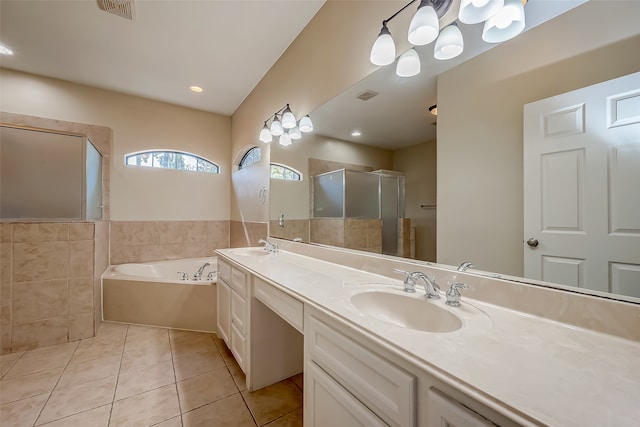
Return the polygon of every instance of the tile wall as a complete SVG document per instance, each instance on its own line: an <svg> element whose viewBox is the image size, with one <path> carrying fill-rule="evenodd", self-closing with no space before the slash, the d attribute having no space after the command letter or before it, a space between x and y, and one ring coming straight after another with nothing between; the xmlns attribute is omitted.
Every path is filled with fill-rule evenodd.
<svg viewBox="0 0 640 427"><path fill-rule="evenodd" d="M378 219L360 219L350 218L346 219L336 218L314 218L310 220L310 238L312 242L321 244L360 250L377 253L382 253L382 220Z"/></svg>
<svg viewBox="0 0 640 427"><path fill-rule="evenodd" d="M108 244L108 222L94 223L0 223L1 237L0 264L1 268L0 281L0 326L1 338L0 353L6 353L20 351L77 340L94 336L94 324L100 305L99 278L108 263L106 248Z"/></svg>
<svg viewBox="0 0 640 427"><path fill-rule="evenodd" d="M299 237L305 242L309 242L309 225L310 221L307 219L289 219L285 221L284 227L279 227L279 220L270 220L269 225L269 235L272 237L276 237L291 240Z"/></svg>
<svg viewBox="0 0 640 427"><path fill-rule="evenodd" d="M222 220L218 221L111 221L110 249L111 265L127 263L144 262L188 258L210 257L215 249L229 247L229 221Z"/></svg>
<svg viewBox="0 0 640 427"><path fill-rule="evenodd" d="M266 239L268 234L268 223L258 222L236 221L230 221L230 246L227 247L235 247L258 246L259 239Z"/></svg>

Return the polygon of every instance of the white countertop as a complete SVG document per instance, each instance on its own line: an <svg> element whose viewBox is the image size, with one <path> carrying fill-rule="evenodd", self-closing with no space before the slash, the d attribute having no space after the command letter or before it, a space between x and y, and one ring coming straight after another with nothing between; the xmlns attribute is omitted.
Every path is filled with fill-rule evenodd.
<svg viewBox="0 0 640 427"><path fill-rule="evenodd" d="M443 298L434 303L459 315L463 321L463 328L447 333L428 333L394 326L364 315L349 302L352 294L377 288L421 298L425 292L403 293L401 281L281 250L276 254L249 256L234 254L234 249L221 249L216 252L275 284L305 303L311 303L361 328L383 345L429 373L434 374L465 392L467 385L485 395L544 424L556 426L604 427L609 426L640 426L640 343L586 330L477 301L462 297L463 306L458 308L445 306Z"/></svg>

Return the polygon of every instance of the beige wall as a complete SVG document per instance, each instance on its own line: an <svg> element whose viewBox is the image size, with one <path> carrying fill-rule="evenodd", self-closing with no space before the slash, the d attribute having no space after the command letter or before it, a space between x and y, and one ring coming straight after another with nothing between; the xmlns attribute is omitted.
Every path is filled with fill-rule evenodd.
<svg viewBox="0 0 640 427"><path fill-rule="evenodd" d="M230 174L230 117L223 116L118 93L4 69L0 69L0 91L2 95L1 109L6 112L106 126L112 129L113 144L111 155L111 220L229 220ZM223 171L220 175L127 167L124 164L124 155L131 152L155 148L180 150L197 154L218 163Z"/></svg>
<svg viewBox="0 0 640 427"><path fill-rule="evenodd" d="M380 29L382 19L391 15L403 5L404 1L335 1L329 0L320 10L232 116L232 152L234 156L248 144L261 144L257 137L264 121L288 102L297 117L307 114L370 73L376 68L368 60L371 45ZM409 14L403 14L391 23L398 34L407 30ZM243 215L234 194L231 203L231 217L239 220ZM406 42L399 40L398 46L399 52L406 47ZM301 144L308 143L308 135L304 135ZM262 179L268 180L268 175Z"/></svg>
<svg viewBox="0 0 640 427"><path fill-rule="evenodd" d="M523 272L523 105L527 103L634 72L640 70L640 38L638 34L637 18L640 14L640 2L616 2L616 15L604 13L588 15L589 8L607 9L606 2L590 2L557 18L564 29L562 35L538 27L441 75L438 80L438 165L437 260L441 263L454 265L467 260L473 261L477 268L520 276ZM605 36L620 40L634 34L634 37L605 48L599 48Z"/></svg>
<svg viewBox="0 0 640 427"><path fill-rule="evenodd" d="M436 140L397 150L393 152L393 170L405 172L405 216L411 219L411 227L415 228L415 259L436 262L436 208L432 207L421 208L421 205L436 205L436 180L437 176L436 149Z"/></svg>
<svg viewBox="0 0 640 427"><path fill-rule="evenodd" d="M271 220L277 220L280 214L284 214L286 218L295 219L310 218L310 180L313 173L309 171L309 158L326 160L349 164L370 166L370 170L383 169L391 169L393 164L391 151L383 149L337 140L320 135L306 133L300 141L287 147L283 147L275 143L270 146L271 162L279 163L293 168L302 173L303 177L303 182L290 182L278 180L270 180L270 203L269 216Z"/></svg>

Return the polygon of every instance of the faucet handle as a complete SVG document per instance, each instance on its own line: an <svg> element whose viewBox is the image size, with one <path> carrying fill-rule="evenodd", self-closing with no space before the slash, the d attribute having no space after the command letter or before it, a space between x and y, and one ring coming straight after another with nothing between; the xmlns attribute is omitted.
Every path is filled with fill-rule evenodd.
<svg viewBox="0 0 640 427"><path fill-rule="evenodd" d="M182 274L182 280L188 280L188 274L186 272L178 271L177 274Z"/></svg>
<svg viewBox="0 0 640 427"><path fill-rule="evenodd" d="M405 276L404 282L405 292L412 293L416 292L415 291L415 278L414 274L404 270L397 268L392 269L395 273L404 274Z"/></svg>
<svg viewBox="0 0 640 427"><path fill-rule="evenodd" d="M465 284L461 283L451 283L450 286L445 295L446 297L446 304L452 306L459 306L462 304L460 303L461 295L458 289L468 288L469 286Z"/></svg>

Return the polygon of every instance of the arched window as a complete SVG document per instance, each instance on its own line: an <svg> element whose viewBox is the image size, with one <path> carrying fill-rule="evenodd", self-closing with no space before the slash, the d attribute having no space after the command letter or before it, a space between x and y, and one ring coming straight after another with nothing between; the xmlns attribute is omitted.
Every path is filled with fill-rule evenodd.
<svg viewBox="0 0 640 427"><path fill-rule="evenodd" d="M140 166L156 168L213 173L220 173L218 165L206 159L196 155L184 152L167 150L152 150L127 154L125 157L125 164L131 166Z"/></svg>
<svg viewBox="0 0 640 427"><path fill-rule="evenodd" d="M239 163L239 168L242 169L247 167L261 160L261 149L258 147L254 147L249 149L242 158Z"/></svg>
<svg viewBox="0 0 640 427"><path fill-rule="evenodd" d="M296 181L302 181L302 174L294 169L284 165L273 163L270 166L270 177L273 179L289 180Z"/></svg>

